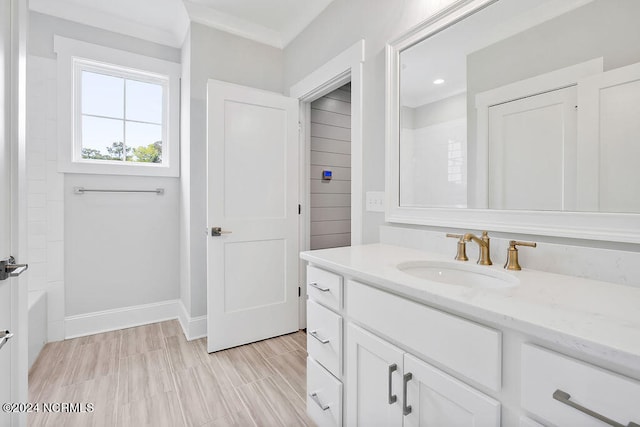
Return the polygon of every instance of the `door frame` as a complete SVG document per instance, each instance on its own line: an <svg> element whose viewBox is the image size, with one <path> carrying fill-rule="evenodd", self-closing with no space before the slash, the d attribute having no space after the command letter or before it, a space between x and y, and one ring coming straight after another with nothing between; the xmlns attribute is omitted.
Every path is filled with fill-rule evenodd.
<svg viewBox="0 0 640 427"><path fill-rule="evenodd" d="M10 112L9 126L10 130L11 169L11 226L13 231L11 235L11 251L18 261L24 263L27 258L27 229L26 164L26 61L27 53L26 48L28 13L27 0L11 0L10 6L11 14L11 40L10 75L11 91L9 104ZM26 402L28 398L28 313L27 302L28 296L27 277L23 275L10 280L12 312L11 327L15 334L11 348L11 393L13 402ZM13 414L13 422L17 425L26 425L26 414Z"/></svg>
<svg viewBox="0 0 640 427"><path fill-rule="evenodd" d="M300 136L299 200L302 206L299 229L299 251L307 251L310 247L310 126L310 111L312 102L351 81L351 245L362 245L364 196L363 187L363 144L362 140L363 128L362 122L363 100L363 65L365 58L365 42L363 38L289 88L289 96L298 99L300 103L299 114ZM299 284L300 288L299 311L299 329L306 329L306 262L299 260Z"/></svg>

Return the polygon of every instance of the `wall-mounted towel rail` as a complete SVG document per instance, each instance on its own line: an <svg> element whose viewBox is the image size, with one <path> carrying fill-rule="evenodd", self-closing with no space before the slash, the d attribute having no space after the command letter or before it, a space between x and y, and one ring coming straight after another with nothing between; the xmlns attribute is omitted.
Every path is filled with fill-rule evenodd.
<svg viewBox="0 0 640 427"><path fill-rule="evenodd" d="M157 188L153 190L144 190L122 189L86 189L83 187L74 187L74 194L83 194L86 192L90 192L113 193L154 193L158 195L164 195L164 188Z"/></svg>

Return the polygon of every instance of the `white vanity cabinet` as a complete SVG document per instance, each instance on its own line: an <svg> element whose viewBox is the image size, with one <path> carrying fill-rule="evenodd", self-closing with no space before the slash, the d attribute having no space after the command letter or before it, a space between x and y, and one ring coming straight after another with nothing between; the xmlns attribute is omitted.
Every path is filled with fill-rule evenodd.
<svg viewBox="0 0 640 427"><path fill-rule="evenodd" d="M307 293L309 297L307 304L307 412L311 419L320 427L326 427L342 426L343 414L342 410L343 402L342 366L343 362L343 318L342 314L343 298L343 279L341 275L313 266L307 266Z"/></svg>
<svg viewBox="0 0 640 427"><path fill-rule="evenodd" d="M427 363L355 325L349 323L347 335L347 354L348 372L346 382L348 389L346 402L348 426L484 426L498 427L500 423L500 406L498 402Z"/></svg>

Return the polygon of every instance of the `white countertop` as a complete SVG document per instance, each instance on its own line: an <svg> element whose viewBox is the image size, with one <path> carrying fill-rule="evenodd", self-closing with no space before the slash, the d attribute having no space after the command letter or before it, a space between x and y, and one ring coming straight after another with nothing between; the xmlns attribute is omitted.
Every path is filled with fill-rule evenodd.
<svg viewBox="0 0 640 427"><path fill-rule="evenodd" d="M455 261L437 254L385 244L366 245L302 252L301 258L311 263L360 280L411 299L519 331L629 368L640 373L640 288L526 269L508 272L498 265L477 267L501 270L518 278L521 284L513 287L498 289L475 288L440 283L414 277L399 270L396 266L402 262L422 260Z"/></svg>

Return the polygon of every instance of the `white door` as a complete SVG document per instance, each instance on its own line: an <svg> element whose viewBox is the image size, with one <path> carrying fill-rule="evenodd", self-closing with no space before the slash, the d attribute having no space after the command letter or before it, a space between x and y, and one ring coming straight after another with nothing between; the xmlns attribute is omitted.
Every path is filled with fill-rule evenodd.
<svg viewBox="0 0 640 427"><path fill-rule="evenodd" d="M15 91L17 84L18 61L14 60L14 53L18 52L14 37L17 32L12 20L17 14L15 9L18 5L18 1L1 1L0 6L0 403L18 402L26 400L26 310L25 291L18 286L18 279L8 277L8 273L17 274L27 267L16 270L6 266L6 261L12 254L19 255L15 252L19 241L17 234L18 227L17 208L18 204L17 189L21 177L18 173L17 160L17 95ZM25 422L24 416L0 411L0 426L16 425Z"/></svg>
<svg viewBox="0 0 640 427"><path fill-rule="evenodd" d="M592 76L578 82L578 103L579 107L578 122L578 210L583 211L618 212L635 213L640 212L640 199L638 190L640 186L640 173L638 167L638 158L640 158L640 119L640 62Z"/></svg>
<svg viewBox="0 0 640 427"><path fill-rule="evenodd" d="M404 418L404 427L438 427L442 426L453 427L500 427L500 403L467 385L409 354L404 355L404 372L407 377L407 401L406 406L410 408Z"/></svg>
<svg viewBox="0 0 640 427"><path fill-rule="evenodd" d="M278 94L217 81L209 80L207 106L208 114L208 191L207 214L209 230L207 250L208 264L207 284L208 322L208 351L211 352L292 332L298 329L298 101ZM214 227L220 227L223 232L219 235L212 231Z"/></svg>
<svg viewBox="0 0 640 427"><path fill-rule="evenodd" d="M0 103L1 107L0 126L0 259L7 258L11 252L11 147L10 140L11 136L10 125L11 117L10 110L11 106L10 83L11 63L10 59L11 37L10 27L11 3L3 0L0 4L0 75ZM13 330L11 326L12 313L12 297L11 286L12 280L2 280L0 284L0 346L0 403L11 402L11 349L13 342L1 337L9 330ZM9 426L11 421L10 414L0 411L0 426Z"/></svg>
<svg viewBox="0 0 640 427"><path fill-rule="evenodd" d="M573 86L503 103L489 108L489 209L557 210L575 210L576 140L576 119L577 88Z"/></svg>
<svg viewBox="0 0 640 427"><path fill-rule="evenodd" d="M348 383L346 406L347 425L358 426L376 426L387 427L402 426L402 408L403 396L402 383L403 361L403 351L370 333L349 323L347 334L347 385Z"/></svg>

